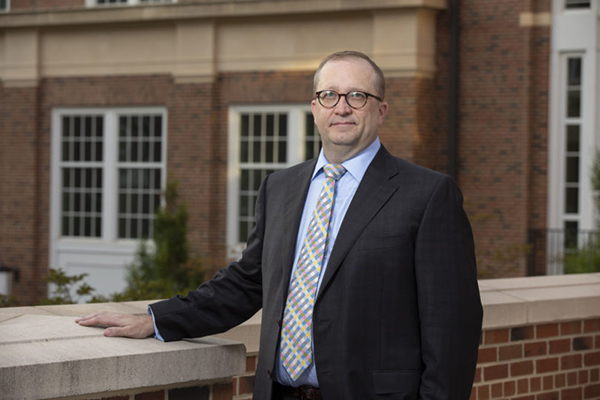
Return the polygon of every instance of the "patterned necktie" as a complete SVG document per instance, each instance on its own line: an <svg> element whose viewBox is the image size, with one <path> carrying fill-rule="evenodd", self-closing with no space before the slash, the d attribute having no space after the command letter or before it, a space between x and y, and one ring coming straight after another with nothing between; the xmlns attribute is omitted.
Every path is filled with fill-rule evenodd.
<svg viewBox="0 0 600 400"><path fill-rule="evenodd" d="M288 295L282 326L281 351L281 362L293 380L297 379L313 361L312 350L312 315L323 258L327 244L329 225L333 208L336 182L342 177L346 170L342 165L328 164L323 167L326 179L310 222L307 235L302 248Z"/></svg>

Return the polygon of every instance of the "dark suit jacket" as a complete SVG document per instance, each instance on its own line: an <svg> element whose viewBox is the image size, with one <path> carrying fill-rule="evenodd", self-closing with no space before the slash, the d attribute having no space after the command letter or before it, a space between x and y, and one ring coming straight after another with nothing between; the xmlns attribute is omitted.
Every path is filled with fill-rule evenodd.
<svg viewBox="0 0 600 400"><path fill-rule="evenodd" d="M382 147L367 170L348 210L335 243L314 308L313 321L315 359L319 383L325 400L410 399L469 399L475 369L482 318L471 228L462 207L462 194L451 178L393 157ZM290 279L298 228L315 160L271 174L261 186L256 209L256 225L240 260L219 271L215 278L184 297L178 297L152 305L158 329L166 341L189 337L198 337L225 331L249 318L263 307L259 361L256 372L254 400L271 399L272 375L280 333L280 326Z"/></svg>

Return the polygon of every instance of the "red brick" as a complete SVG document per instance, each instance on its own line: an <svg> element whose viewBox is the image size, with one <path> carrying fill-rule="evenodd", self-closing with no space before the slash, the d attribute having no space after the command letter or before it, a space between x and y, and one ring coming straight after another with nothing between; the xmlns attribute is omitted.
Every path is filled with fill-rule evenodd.
<svg viewBox="0 0 600 400"><path fill-rule="evenodd" d="M520 376L532 374L534 371L534 366L533 361L525 361L521 362L516 362L511 364L510 367L510 375L514 377L515 376Z"/></svg>
<svg viewBox="0 0 600 400"><path fill-rule="evenodd" d="M578 383L581 384L585 384L589 382L589 370L581 370L580 372L579 370Z"/></svg>
<svg viewBox="0 0 600 400"><path fill-rule="evenodd" d="M109 397L101 398L101 400L129 400L130 396L112 396L114 397Z"/></svg>
<svg viewBox="0 0 600 400"><path fill-rule="evenodd" d="M477 367L475 372L474 383L476 383L481 382L482 378L482 369L481 367Z"/></svg>
<svg viewBox="0 0 600 400"><path fill-rule="evenodd" d="M523 357L523 346L520 344L516 345L503 346L499 348L499 361L503 361L521 358Z"/></svg>
<svg viewBox="0 0 600 400"><path fill-rule="evenodd" d="M600 382L600 369L596 368L597 369L591 369L590 372L590 382Z"/></svg>
<svg viewBox="0 0 600 400"><path fill-rule="evenodd" d="M579 351L593 349L594 347L594 338L591 336L582 336L584 337L579 337L573 338L572 343L572 349L575 351Z"/></svg>
<svg viewBox="0 0 600 400"><path fill-rule="evenodd" d="M247 373L254 372L256 371L256 367L257 357L255 356L250 356L246 358L246 371Z"/></svg>
<svg viewBox="0 0 600 400"><path fill-rule="evenodd" d="M592 319L590 320L585 320L584 323L584 333L596 332L600 332L600 319Z"/></svg>
<svg viewBox="0 0 600 400"><path fill-rule="evenodd" d="M517 327L511 328L510 335L510 340L513 341L518 341L522 340L533 339L534 337L534 327L532 326L526 326L522 327Z"/></svg>
<svg viewBox="0 0 600 400"><path fill-rule="evenodd" d="M250 375L252 376L243 376L239 377L239 380L238 395L251 394L253 391L254 381L255 375Z"/></svg>
<svg viewBox="0 0 600 400"><path fill-rule="evenodd" d="M517 381L517 390L518 394L528 393L529 391L529 384L528 379L521 379Z"/></svg>
<svg viewBox="0 0 600 400"><path fill-rule="evenodd" d="M544 391L548 391L554 389L554 377L550 375L546 376L545 375L542 379L543 383L543 389Z"/></svg>
<svg viewBox="0 0 600 400"><path fill-rule="evenodd" d="M581 400L583 394L582 389L583 388L579 387L577 388L573 388L565 389L561 391L561 400Z"/></svg>
<svg viewBox="0 0 600 400"><path fill-rule="evenodd" d="M565 322L560 324L560 331L562 336L574 334L580 334L582 331L582 321L572 321L570 322Z"/></svg>
<svg viewBox="0 0 600 400"><path fill-rule="evenodd" d="M547 342L534 342L532 343L525 343L524 346L524 356L527 357L533 357L542 356L547 354Z"/></svg>
<svg viewBox="0 0 600 400"><path fill-rule="evenodd" d="M547 372L558 371L558 358L550 358L546 359L536 360L536 373L543 373Z"/></svg>
<svg viewBox="0 0 600 400"><path fill-rule="evenodd" d="M511 400L535 400L535 396L533 395L526 395L528 396L523 396L514 398Z"/></svg>
<svg viewBox="0 0 600 400"><path fill-rule="evenodd" d="M488 345L489 344L507 343L509 340L509 329L497 329L493 330L485 330L485 337L484 344Z"/></svg>
<svg viewBox="0 0 600 400"><path fill-rule="evenodd" d="M564 373L560 374L557 374L554 379L555 384L555 388L562 388L566 386L566 374Z"/></svg>
<svg viewBox="0 0 600 400"><path fill-rule="evenodd" d="M561 357L561 370L566 370L570 369L581 368L582 364L582 358L581 354L575 354L571 355L568 355Z"/></svg>
<svg viewBox="0 0 600 400"><path fill-rule="evenodd" d="M516 392L516 386L515 381L511 380L511 381L504 382L504 395L508 397L514 395Z"/></svg>
<svg viewBox="0 0 600 400"><path fill-rule="evenodd" d="M560 393L558 392L553 392L549 393L544 393L536 395L535 399L538 400L559 400Z"/></svg>
<svg viewBox="0 0 600 400"><path fill-rule="evenodd" d="M530 380L530 391L532 392L536 392L541 391L541 378L539 377L532 377Z"/></svg>
<svg viewBox="0 0 600 400"><path fill-rule="evenodd" d="M165 396L165 392L161 390L161 391L150 392L137 394L134 397L135 400L164 400Z"/></svg>
<svg viewBox="0 0 600 400"><path fill-rule="evenodd" d="M589 385L584 388L584 399L599 399L600 397L600 384L592 384L594 385Z"/></svg>
<svg viewBox="0 0 600 400"><path fill-rule="evenodd" d="M484 379L486 382L488 381L507 378L508 376L508 367L507 363L502 365L497 365L484 368Z"/></svg>
<svg viewBox="0 0 600 400"><path fill-rule="evenodd" d="M584 355L584 365L587 366L591 366L600 365L600 351L596 351L598 352L588 353Z"/></svg>
<svg viewBox="0 0 600 400"><path fill-rule="evenodd" d="M561 339L557 340L553 340L549 342L549 354L554 354L570 352L571 350L571 339Z"/></svg>
<svg viewBox="0 0 600 400"><path fill-rule="evenodd" d="M559 327L557 323L554 323L550 324L545 324L537 325L536 328L536 338L547 338L557 336L559 335Z"/></svg>
<svg viewBox="0 0 600 400"><path fill-rule="evenodd" d="M233 388L233 383L227 383L225 384L216 384L212 386L212 395L211 400L230 400L234 397Z"/></svg>
<svg viewBox="0 0 600 400"><path fill-rule="evenodd" d="M490 387L489 385L485 385L477 388L477 395L478 400L486 400L490 399Z"/></svg>
<svg viewBox="0 0 600 400"><path fill-rule="evenodd" d="M573 386L577 385L577 372L568 372L567 375L567 385L569 386Z"/></svg>
<svg viewBox="0 0 600 400"><path fill-rule="evenodd" d="M497 360L497 349L496 347L492 347L490 348L480 348L477 362L480 364L492 362L496 362Z"/></svg>
<svg viewBox="0 0 600 400"><path fill-rule="evenodd" d="M495 399L503 396L503 383L496 383L491 385L491 398Z"/></svg>
<svg viewBox="0 0 600 400"><path fill-rule="evenodd" d="M600 348L600 335L597 335L595 338L595 348Z"/></svg>

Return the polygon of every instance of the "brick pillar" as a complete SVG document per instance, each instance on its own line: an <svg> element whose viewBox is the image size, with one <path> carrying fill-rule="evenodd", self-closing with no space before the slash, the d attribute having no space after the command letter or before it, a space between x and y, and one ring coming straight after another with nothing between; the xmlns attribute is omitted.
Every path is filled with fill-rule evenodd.
<svg viewBox="0 0 600 400"><path fill-rule="evenodd" d="M46 295L45 266L47 262L40 253L40 236L39 198L41 189L39 179L40 174L39 167L40 148L38 130L38 110L39 92L37 87L3 87L0 94L0 179L0 262L6 265L19 268L20 274L19 282L13 282L12 293L17 299L19 304L34 304Z"/></svg>

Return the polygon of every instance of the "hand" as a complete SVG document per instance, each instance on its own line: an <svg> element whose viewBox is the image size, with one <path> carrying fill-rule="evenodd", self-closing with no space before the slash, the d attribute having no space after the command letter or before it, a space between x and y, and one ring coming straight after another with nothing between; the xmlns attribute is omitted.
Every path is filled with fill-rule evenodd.
<svg viewBox="0 0 600 400"><path fill-rule="evenodd" d="M75 319L76 323L83 326L103 326L107 327L104 331L104 335L108 337L118 337L145 338L154 334L154 325L151 315L143 316L138 316L134 315L117 313L101 312Z"/></svg>

